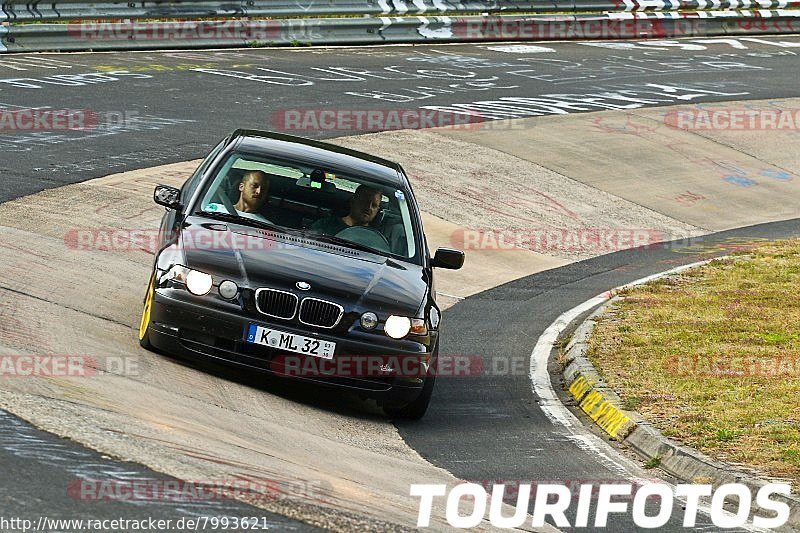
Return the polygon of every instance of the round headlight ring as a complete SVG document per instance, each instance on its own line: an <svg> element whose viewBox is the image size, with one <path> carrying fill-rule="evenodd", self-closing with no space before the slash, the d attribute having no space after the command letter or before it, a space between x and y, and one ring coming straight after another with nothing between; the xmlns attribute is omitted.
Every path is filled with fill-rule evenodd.
<svg viewBox="0 0 800 533"><path fill-rule="evenodd" d="M234 299L238 293L239 289L237 284L230 280L225 280L220 283L218 291L221 297L227 299Z"/></svg>
<svg viewBox="0 0 800 533"><path fill-rule="evenodd" d="M378 324L378 318L376 314L372 312L367 312L362 315L360 321L362 328L367 330L371 330L375 328Z"/></svg>

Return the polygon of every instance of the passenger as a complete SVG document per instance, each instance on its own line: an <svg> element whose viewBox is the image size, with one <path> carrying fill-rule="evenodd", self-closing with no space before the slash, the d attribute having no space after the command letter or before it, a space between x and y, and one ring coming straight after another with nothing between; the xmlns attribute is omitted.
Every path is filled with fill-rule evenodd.
<svg viewBox="0 0 800 533"><path fill-rule="evenodd" d="M237 202L234 206L241 216L269 222L263 214L261 210L268 197L269 185L269 181L267 176L264 172L255 170L245 172L239 185L240 196Z"/></svg>
<svg viewBox="0 0 800 533"><path fill-rule="evenodd" d="M350 201L350 207L348 215L342 217L332 216L321 219L313 223L310 230L327 235L335 235L346 228L356 226L367 226L374 220L380 208L381 198L381 192L377 189L363 184L358 186Z"/></svg>

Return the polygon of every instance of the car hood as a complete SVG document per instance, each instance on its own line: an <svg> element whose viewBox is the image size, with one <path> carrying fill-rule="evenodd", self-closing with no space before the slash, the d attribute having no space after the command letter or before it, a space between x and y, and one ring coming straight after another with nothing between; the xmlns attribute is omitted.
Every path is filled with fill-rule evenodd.
<svg viewBox="0 0 800 533"><path fill-rule="evenodd" d="M295 292L299 297L308 296L326 298L341 304L347 309L369 309L385 313L415 316L426 297L428 286L421 266L358 250L351 249L289 234L220 222L208 223L206 219L198 219L193 222L190 218L182 233L181 245L188 267L207 272L221 279L232 279L242 286L254 289L266 287ZM297 282L305 282L311 285L310 290L302 291L297 288ZM205 242L205 246L198 245L201 239Z"/></svg>

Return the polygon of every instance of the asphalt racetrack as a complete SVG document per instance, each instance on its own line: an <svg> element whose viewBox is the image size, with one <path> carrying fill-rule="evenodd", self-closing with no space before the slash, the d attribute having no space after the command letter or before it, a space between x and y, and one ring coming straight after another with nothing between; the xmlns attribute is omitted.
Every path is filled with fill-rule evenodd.
<svg viewBox="0 0 800 533"><path fill-rule="evenodd" d="M98 127L76 132L32 132L27 135L0 135L2 184L0 200L7 200L52 187L120 171L197 158L235 128L281 130L286 111L312 109L412 109L554 95L573 105L559 108L571 113L623 108L645 98L641 106L702 102L796 97L796 46L779 39L744 38L740 39L695 39L682 41L629 43L562 43L537 45L532 53L502 52L490 49L512 45L405 46L356 48L242 50L213 52L165 52L11 56L0 58L0 106L86 110L97 115ZM354 129L315 130L312 123L284 132L324 138L362 133ZM620 90L630 100L596 97L593 103L582 103L581 98ZM543 110L519 110L512 117L534 116ZM658 88L672 84L685 90Z"/></svg>
<svg viewBox="0 0 800 533"><path fill-rule="evenodd" d="M77 131L3 131L0 135L0 203L110 174L200 158L226 134L237 128L266 129L319 138L354 136L370 130L336 123L330 129L309 120L308 110L349 110L351 117L362 111L395 109L464 110L486 119L533 117L717 102L797 98L800 40L786 37L635 42L502 44L231 50L217 51L18 55L0 57L0 110L44 108L81 110L96 125ZM425 460L460 479L482 483L589 480L608 483L656 476L589 426L578 430L555 426L540 409L527 372L496 372L465 379L439 378L428 414L420 421L395 423L402 440ZM508 361L527 361L539 336L560 314L606 290L670 268L725 254L747 242L800 235L797 219L727 230L680 241L602 255L532 274L465 298L445 311L440 353L481 357L485 368L499 368ZM63 517L159 516L176 518L201 515L266 516L271 529L312 530L301 515L289 517L233 501L185 507L162 501L102 504L71 498L62 487L81 472L123 478L162 476L135 464L118 461L37 430L4 412L0 418L0 457L4 473L0 486L0 514L35 517L45 514ZM347 516L351 527L362 529L413 529L415 524L354 513ZM636 531L628 513L609 518L608 531ZM684 531L680 504L664 531ZM696 530L719 531L702 512ZM39 442L37 453L21 451L20 442ZM404 162L404 146L396 145L397 153L380 154ZM26 289L7 285L0 276L0 290L24 293ZM0 325L0 347L11 332ZM552 381L557 390L559 375L553 363ZM74 210L92 209L93 205L74 205ZM339 407L317 404L336 413ZM374 413L363 415L374 424Z"/></svg>

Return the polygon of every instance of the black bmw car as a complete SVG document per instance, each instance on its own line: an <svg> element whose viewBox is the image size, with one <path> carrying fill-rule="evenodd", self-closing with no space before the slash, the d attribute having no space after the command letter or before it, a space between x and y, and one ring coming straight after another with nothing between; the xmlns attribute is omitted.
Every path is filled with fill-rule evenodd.
<svg viewBox="0 0 800 533"><path fill-rule="evenodd" d="M167 208L160 227L160 244L145 299L139 333L140 345L180 356L212 358L282 376L347 389L377 400L391 417L421 418L427 409L435 382L440 314L434 297L433 267L459 269L465 259L462 251L441 248L430 258L421 223L420 213L404 170L397 163L329 144L286 135L239 129L216 146L181 189L160 185L154 191L155 202Z"/></svg>

